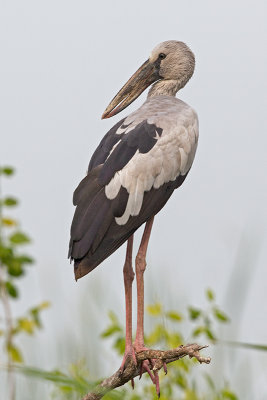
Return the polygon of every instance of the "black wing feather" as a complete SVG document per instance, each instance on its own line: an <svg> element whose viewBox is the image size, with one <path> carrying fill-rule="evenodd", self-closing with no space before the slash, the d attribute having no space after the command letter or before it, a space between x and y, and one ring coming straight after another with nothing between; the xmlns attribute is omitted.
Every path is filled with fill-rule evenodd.
<svg viewBox="0 0 267 400"><path fill-rule="evenodd" d="M101 187L100 186L98 182L98 180L99 172L102 167L103 166L99 166L95 168L93 169L95 170L90 171L80 183L74 192L73 197L73 205L77 205L81 203L81 202L90 203L95 194L99 191Z"/></svg>
<svg viewBox="0 0 267 400"><path fill-rule="evenodd" d="M113 151L106 161L100 174L99 179L99 183L103 185L108 184L116 172L122 169L131 159L137 151L137 150L141 153L148 153L157 142L156 135L158 132L159 136L162 134L162 129L157 127L153 124L148 124L147 121L144 121L139 124L133 129L129 132L123 136L120 142Z"/></svg>
<svg viewBox="0 0 267 400"><path fill-rule="evenodd" d="M123 124L125 118L121 120L111 128L103 138L94 153L91 159L89 164L88 171L89 172L94 168L99 165L104 163L109 155L114 145L121 139L124 134L125 133L119 134L116 133L119 127L123 127L125 128L128 126L123 126Z"/></svg>
<svg viewBox="0 0 267 400"><path fill-rule="evenodd" d="M147 220L159 212L171 195L174 189L181 185L186 176L180 176L173 182L166 183L158 189L153 189L145 193L141 210L138 216L130 217L126 225L117 225L115 218L123 215L126 207L129 195L126 189L122 187L114 200L108 200L105 194L105 185L110 182L115 173L123 168L130 160L136 152L148 153L157 141L156 137L162 135L162 129L153 124L148 124L147 121L143 121L127 133L116 134L118 128L126 129L128 125L123 125L124 119L114 126L103 138L93 155L88 168L88 174L81 182L74 193L73 200L76 209L72 223L69 256L75 260L75 278L79 278L91 271L119 247ZM117 142L115 149L111 151Z"/></svg>
<svg viewBox="0 0 267 400"><path fill-rule="evenodd" d="M99 232L102 232L100 236L102 237L105 233L103 222L103 216L105 221L110 223L105 224L106 228L107 229L112 220L112 213L110 207L110 201L105 197L104 193L104 188L102 188L94 198L86 210L76 232L76 239L73 244L72 254L72 258L76 259L80 259L85 256L95 241L96 237Z"/></svg>
<svg viewBox="0 0 267 400"><path fill-rule="evenodd" d="M160 211L172 194L174 190L182 184L188 174L182 176L180 175L175 181L164 184L158 189L153 189L145 193L141 210L138 216L131 216L125 225L118 225L113 217L110 224L97 248L93 252L91 248L84 258L79 260L75 260L75 278L78 279L90 272L95 268L115 251L145 222Z"/></svg>

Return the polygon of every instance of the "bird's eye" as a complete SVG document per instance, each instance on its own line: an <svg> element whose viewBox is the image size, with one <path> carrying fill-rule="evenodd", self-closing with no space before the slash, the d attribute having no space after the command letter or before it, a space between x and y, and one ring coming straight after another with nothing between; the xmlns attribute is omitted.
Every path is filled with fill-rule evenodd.
<svg viewBox="0 0 267 400"><path fill-rule="evenodd" d="M159 59L165 59L166 58L166 54L162 53L159 54Z"/></svg>

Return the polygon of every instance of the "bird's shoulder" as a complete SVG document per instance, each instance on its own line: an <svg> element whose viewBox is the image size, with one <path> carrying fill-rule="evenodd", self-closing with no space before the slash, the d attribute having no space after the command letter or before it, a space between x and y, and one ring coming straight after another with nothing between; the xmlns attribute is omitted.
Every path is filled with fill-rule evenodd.
<svg viewBox="0 0 267 400"><path fill-rule="evenodd" d="M167 135L171 141L173 135L181 138L180 143L183 139L187 140L185 130L196 142L198 138L198 118L194 109L181 100L170 96L158 96L149 98L146 101L141 107L114 125L103 138L94 153L90 161L88 171L89 172L98 165L103 164L107 161L112 153L116 150L112 157L114 164L114 159L119 155L119 164L122 168L130 160L137 151L142 154L147 153L155 146L158 140L162 137L161 143L168 141ZM108 175L112 175L112 170L110 170ZM110 160L107 164L111 164Z"/></svg>
<svg viewBox="0 0 267 400"><path fill-rule="evenodd" d="M90 161L88 169L88 173L98 166L103 164L103 168L100 175L99 180L103 185L109 182L115 172L123 168L134 155L137 151L142 154L148 153L153 147L162 133L162 129L144 118L136 120L130 120L126 117L111 128L103 138L94 153Z"/></svg>
<svg viewBox="0 0 267 400"><path fill-rule="evenodd" d="M125 119L125 123L129 124L133 122L137 123L144 119L146 119L149 123L153 123L166 129L175 125L178 127L182 125L189 126L187 125L198 123L198 117L196 111L189 105L180 99L170 96L156 96L148 98L144 104L137 110L131 114Z"/></svg>

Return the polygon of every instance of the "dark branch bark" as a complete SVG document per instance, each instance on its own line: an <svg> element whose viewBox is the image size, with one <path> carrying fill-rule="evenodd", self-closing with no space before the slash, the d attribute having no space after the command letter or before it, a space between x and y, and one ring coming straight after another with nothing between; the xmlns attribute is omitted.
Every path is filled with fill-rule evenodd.
<svg viewBox="0 0 267 400"><path fill-rule="evenodd" d="M123 373L120 370L116 371L111 377L105 379L90 392L84 396L82 400L100 400L105 394L114 389L123 385L140 374L140 363L145 360L150 359L155 360L153 369L158 371L162 368L164 363L168 364L177 360L185 356L194 357L201 363L209 364L211 360L209 357L202 357L199 352L201 350L208 346L201 346L197 344L188 344L183 346L183 345L171 350L164 351L160 350L148 350L142 351L136 354L137 366L131 360L126 364Z"/></svg>

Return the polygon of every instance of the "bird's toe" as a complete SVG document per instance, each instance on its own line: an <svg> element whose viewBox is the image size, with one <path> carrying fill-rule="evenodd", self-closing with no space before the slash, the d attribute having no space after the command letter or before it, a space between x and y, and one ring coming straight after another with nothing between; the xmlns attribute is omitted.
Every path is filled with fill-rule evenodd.
<svg viewBox="0 0 267 400"><path fill-rule="evenodd" d="M134 346L129 346L129 347L125 349L125 351L122 362L120 367L120 371L122 374L126 366L129 362L131 362L136 366L137 366L137 362L134 348L132 347Z"/></svg>

